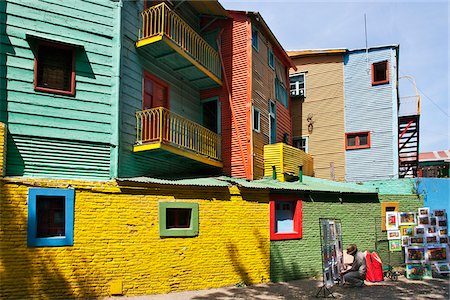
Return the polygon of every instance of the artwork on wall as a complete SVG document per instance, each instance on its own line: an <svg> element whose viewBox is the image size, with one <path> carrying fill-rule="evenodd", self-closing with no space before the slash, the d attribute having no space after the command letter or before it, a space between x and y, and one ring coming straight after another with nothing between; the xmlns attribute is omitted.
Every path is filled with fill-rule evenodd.
<svg viewBox="0 0 450 300"><path fill-rule="evenodd" d="M416 223L416 213L414 212L400 212L399 215L399 224L400 226L405 225L415 225Z"/></svg>
<svg viewBox="0 0 450 300"><path fill-rule="evenodd" d="M424 208L419 208L418 210L418 214L421 216L429 216L430 208L426 207L422 207Z"/></svg>
<svg viewBox="0 0 450 300"><path fill-rule="evenodd" d="M402 236L404 237L401 237L402 245L402 247L406 247L410 245L410 237L406 236Z"/></svg>
<svg viewBox="0 0 450 300"><path fill-rule="evenodd" d="M442 245L438 246L431 246L427 247L427 260L430 262L443 262L447 261L448 255L448 246L446 245Z"/></svg>
<svg viewBox="0 0 450 300"><path fill-rule="evenodd" d="M395 240L400 239L401 235L400 234L400 230L388 230L387 233L387 239L390 240Z"/></svg>
<svg viewBox="0 0 450 300"><path fill-rule="evenodd" d="M418 216L417 224L420 225L429 225L430 221L429 222L429 217L427 216Z"/></svg>
<svg viewBox="0 0 450 300"><path fill-rule="evenodd" d="M344 268L343 257L342 230L342 225L339 219L332 219L320 218L319 220L320 224L322 256L323 270L323 285L321 289L332 286L336 280L340 278L340 271Z"/></svg>
<svg viewBox="0 0 450 300"><path fill-rule="evenodd" d="M446 227L444 228L439 228L438 230L438 234L441 236L446 236L448 233L448 231Z"/></svg>
<svg viewBox="0 0 450 300"><path fill-rule="evenodd" d="M432 226L431 226L427 228L427 234L436 234L437 232L437 231L436 227Z"/></svg>
<svg viewBox="0 0 450 300"><path fill-rule="evenodd" d="M386 212L386 230L397 230L398 228L398 216L397 212Z"/></svg>
<svg viewBox="0 0 450 300"><path fill-rule="evenodd" d="M437 226L442 227L447 227L447 221L446 219L442 219L438 218L437 221Z"/></svg>
<svg viewBox="0 0 450 300"><path fill-rule="evenodd" d="M448 244L449 242L448 236L442 236L440 237L439 238L439 243L442 244Z"/></svg>
<svg viewBox="0 0 450 300"><path fill-rule="evenodd" d="M422 226L418 226L416 227L415 228L415 235L425 235L426 233L426 228Z"/></svg>
<svg viewBox="0 0 450 300"><path fill-rule="evenodd" d="M403 251L402 250L402 245L401 240L390 240L389 243L389 250L393 252Z"/></svg>
<svg viewBox="0 0 450 300"><path fill-rule="evenodd" d="M436 217L430 217L430 225L432 226L436 226L437 222L437 221Z"/></svg>
<svg viewBox="0 0 450 300"><path fill-rule="evenodd" d="M434 263L435 266L438 273L441 274L449 274L450 272L450 264L448 263Z"/></svg>
<svg viewBox="0 0 450 300"><path fill-rule="evenodd" d="M420 263L425 262L425 248L422 246L412 246L405 248L405 259L406 263Z"/></svg>
<svg viewBox="0 0 450 300"><path fill-rule="evenodd" d="M408 237L411 245L419 246L423 246L425 243L425 238L422 236L410 236L412 237Z"/></svg>
<svg viewBox="0 0 450 300"><path fill-rule="evenodd" d="M433 235L434 236L427 236L426 239L426 243L429 244L434 244L438 243L438 237Z"/></svg>
<svg viewBox="0 0 450 300"><path fill-rule="evenodd" d="M437 210L433 210L433 216L436 217L441 217L446 218L446 213L445 209L441 209Z"/></svg>
<svg viewBox="0 0 450 300"><path fill-rule="evenodd" d="M409 279L430 279L432 278L432 274L431 265L427 264L407 264L406 269L406 277Z"/></svg>
<svg viewBox="0 0 450 300"><path fill-rule="evenodd" d="M413 236L414 234L414 226L402 226L400 227L401 235L404 236Z"/></svg>

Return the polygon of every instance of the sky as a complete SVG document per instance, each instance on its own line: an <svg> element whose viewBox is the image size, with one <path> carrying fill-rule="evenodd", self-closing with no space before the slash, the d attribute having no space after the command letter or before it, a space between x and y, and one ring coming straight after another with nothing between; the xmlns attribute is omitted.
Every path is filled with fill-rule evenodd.
<svg viewBox="0 0 450 300"><path fill-rule="evenodd" d="M366 17L368 46L400 44L399 76L412 76L415 80L421 97L420 134L419 148L421 152L449 150L450 144L449 57L449 19L450 5L448 0L428 1L387 1L383 0L373 1L356 0L352 1L254 0L218 0L227 9L260 12L262 16L285 50L340 48L350 49L365 48L364 14ZM412 86L408 79L399 79L400 97L416 95Z"/></svg>

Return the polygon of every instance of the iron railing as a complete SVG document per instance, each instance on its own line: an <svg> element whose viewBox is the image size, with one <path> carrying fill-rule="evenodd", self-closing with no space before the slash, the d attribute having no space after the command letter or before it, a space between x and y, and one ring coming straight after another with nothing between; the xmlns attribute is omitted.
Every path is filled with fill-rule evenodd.
<svg viewBox="0 0 450 300"><path fill-rule="evenodd" d="M206 68L218 78L221 78L221 66L218 52L210 45L193 29L179 16L174 12L164 3L160 3L160 4L150 7L141 13L141 27L139 31L139 40L145 39L160 35L161 36L166 36L169 38L199 63Z"/></svg>
<svg viewBox="0 0 450 300"><path fill-rule="evenodd" d="M136 136L136 144L141 145L147 143L159 142L171 144L183 149L192 151L217 160L221 160L220 153L220 136L212 131L192 121L174 113L163 107L160 107L136 112L137 129Z"/></svg>

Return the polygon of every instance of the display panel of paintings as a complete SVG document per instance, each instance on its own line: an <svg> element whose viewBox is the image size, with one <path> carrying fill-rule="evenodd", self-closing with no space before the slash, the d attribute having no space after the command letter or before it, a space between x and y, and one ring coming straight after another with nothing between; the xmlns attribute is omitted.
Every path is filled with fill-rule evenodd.
<svg viewBox="0 0 450 300"><path fill-rule="evenodd" d="M449 253L448 246L446 245L437 245L435 246L428 246L427 249L427 258L428 262L432 263L437 262L445 262L447 261L449 257Z"/></svg>
<svg viewBox="0 0 450 300"><path fill-rule="evenodd" d="M389 240L389 251L393 252L397 252L402 251L402 242L399 238L398 240Z"/></svg>
<svg viewBox="0 0 450 300"><path fill-rule="evenodd" d="M426 259L426 250L424 246L411 246L405 248L405 260L407 264L416 263L425 263Z"/></svg>
<svg viewBox="0 0 450 300"><path fill-rule="evenodd" d="M448 263L434 263L435 266L438 273L441 274L449 274L450 272L450 264Z"/></svg>
<svg viewBox="0 0 450 300"><path fill-rule="evenodd" d="M416 223L416 213L414 212L400 212L399 214L398 212L399 218L399 226L411 225L415 225Z"/></svg>
<svg viewBox="0 0 450 300"><path fill-rule="evenodd" d="M343 257L342 230L342 226L341 222L337 219L328 219L320 218L321 239L322 249L323 273L323 280L324 286L329 287L333 285L336 280L340 278L340 271L344 268Z"/></svg>
<svg viewBox="0 0 450 300"><path fill-rule="evenodd" d="M395 212L386 212L386 221L385 219L386 225L386 230L398 230L398 213L394 211Z"/></svg>
<svg viewBox="0 0 450 300"><path fill-rule="evenodd" d="M407 264L406 267L406 277L409 279L430 279L432 278L432 274L431 265L427 264Z"/></svg>

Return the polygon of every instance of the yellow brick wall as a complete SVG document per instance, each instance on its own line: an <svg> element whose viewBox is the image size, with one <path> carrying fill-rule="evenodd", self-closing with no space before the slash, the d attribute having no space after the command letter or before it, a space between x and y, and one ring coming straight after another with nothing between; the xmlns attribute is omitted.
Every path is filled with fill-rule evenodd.
<svg viewBox="0 0 450 300"><path fill-rule="evenodd" d="M0 180L0 241L1 259L0 298L27 298L37 296L45 298L90 297L103 297L109 295L111 282L115 285L122 280L124 295L140 295L209 288L231 285L241 282L252 283L268 282L270 259L268 194L242 191L235 187L227 188L188 187L156 185L144 187L118 185L114 182L93 182L4 178ZM27 247L27 195L29 187L75 187L75 208L74 247ZM191 238L160 238L158 223L158 202L168 200L199 202L199 236Z"/></svg>
<svg viewBox="0 0 450 300"><path fill-rule="evenodd" d="M4 176L5 172L6 164L6 132L7 134L6 126L4 123L0 122L0 176Z"/></svg>

